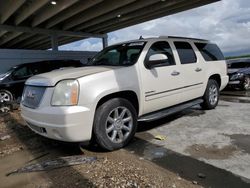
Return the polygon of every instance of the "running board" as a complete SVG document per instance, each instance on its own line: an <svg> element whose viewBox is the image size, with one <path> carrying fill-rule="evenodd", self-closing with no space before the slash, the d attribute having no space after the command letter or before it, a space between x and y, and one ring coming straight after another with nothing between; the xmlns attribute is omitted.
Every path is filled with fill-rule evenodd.
<svg viewBox="0 0 250 188"><path fill-rule="evenodd" d="M170 115L178 112L191 107L202 103L203 101L203 99L196 99L189 102L183 103L182 104L171 107L158 111L147 114L140 117L139 117L138 121L150 122L151 121L157 120Z"/></svg>

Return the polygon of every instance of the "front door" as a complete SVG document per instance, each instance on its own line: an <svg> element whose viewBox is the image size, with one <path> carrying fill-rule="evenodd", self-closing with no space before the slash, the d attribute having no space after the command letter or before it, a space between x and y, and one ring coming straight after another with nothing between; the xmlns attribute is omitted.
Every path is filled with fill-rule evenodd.
<svg viewBox="0 0 250 188"><path fill-rule="evenodd" d="M142 88L144 96L145 103L144 104L144 113L148 113L168 107L178 103L180 99L181 95L181 90L177 90L182 86L182 82L180 74L180 65L176 63L173 53L172 49L167 41L157 41L150 45L149 49L145 58L145 62L149 60L149 57L155 54L163 54L167 56L169 60L167 60L156 67L149 69L144 67L141 72L142 78L143 88Z"/></svg>

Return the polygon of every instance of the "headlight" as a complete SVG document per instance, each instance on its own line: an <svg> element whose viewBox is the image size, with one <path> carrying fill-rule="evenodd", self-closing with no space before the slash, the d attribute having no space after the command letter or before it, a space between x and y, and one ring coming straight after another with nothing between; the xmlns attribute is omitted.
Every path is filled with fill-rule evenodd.
<svg viewBox="0 0 250 188"><path fill-rule="evenodd" d="M241 78L245 76L244 75L243 73L239 73L232 75L232 76L230 80L236 80Z"/></svg>
<svg viewBox="0 0 250 188"><path fill-rule="evenodd" d="M79 89L79 85L77 81L75 80L62 80L64 81L60 81L56 86L52 97L51 105L56 106L70 106L77 105L78 101Z"/></svg>

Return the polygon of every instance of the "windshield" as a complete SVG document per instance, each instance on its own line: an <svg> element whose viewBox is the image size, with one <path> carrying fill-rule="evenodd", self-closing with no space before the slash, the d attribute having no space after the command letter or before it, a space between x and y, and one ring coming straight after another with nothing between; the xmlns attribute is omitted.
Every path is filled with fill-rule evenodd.
<svg viewBox="0 0 250 188"><path fill-rule="evenodd" d="M16 67L13 67L9 69L4 69L4 68L0 70L0 77L4 77L4 76L8 75L14 71L12 70L14 70L18 67L14 66Z"/></svg>
<svg viewBox="0 0 250 188"><path fill-rule="evenodd" d="M145 45L145 42L130 42L132 43L127 43L116 45L111 46L104 49L95 56L87 65L94 66L102 65L113 66L127 66L132 65L136 63L140 55L142 50Z"/></svg>
<svg viewBox="0 0 250 188"><path fill-rule="evenodd" d="M232 69L233 68L250 68L250 62L239 62L235 63L232 63L227 66Z"/></svg>

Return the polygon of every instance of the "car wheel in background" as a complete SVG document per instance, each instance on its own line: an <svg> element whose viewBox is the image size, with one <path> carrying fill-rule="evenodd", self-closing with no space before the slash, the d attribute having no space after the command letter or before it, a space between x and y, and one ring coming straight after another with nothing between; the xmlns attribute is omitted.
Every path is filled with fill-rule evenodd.
<svg viewBox="0 0 250 188"><path fill-rule="evenodd" d="M208 82L207 87L205 93L203 97L204 102L201 104L202 108L208 110L213 109L217 106L219 99L219 87L217 81L212 79L209 79Z"/></svg>
<svg viewBox="0 0 250 188"><path fill-rule="evenodd" d="M245 77L245 78L242 84L241 89L244 90L248 90L250 87L250 77Z"/></svg>
<svg viewBox="0 0 250 188"><path fill-rule="evenodd" d="M0 111L3 112L8 112L10 109L10 104L13 100L13 96L12 93L7 90L0 90Z"/></svg>
<svg viewBox="0 0 250 188"><path fill-rule="evenodd" d="M133 137L136 131L137 125L137 115L136 111L134 107L128 100L121 98L114 98L104 103L98 107L95 115L94 124L94 132L97 143L103 148L110 151L118 149L123 147L128 144Z"/></svg>

